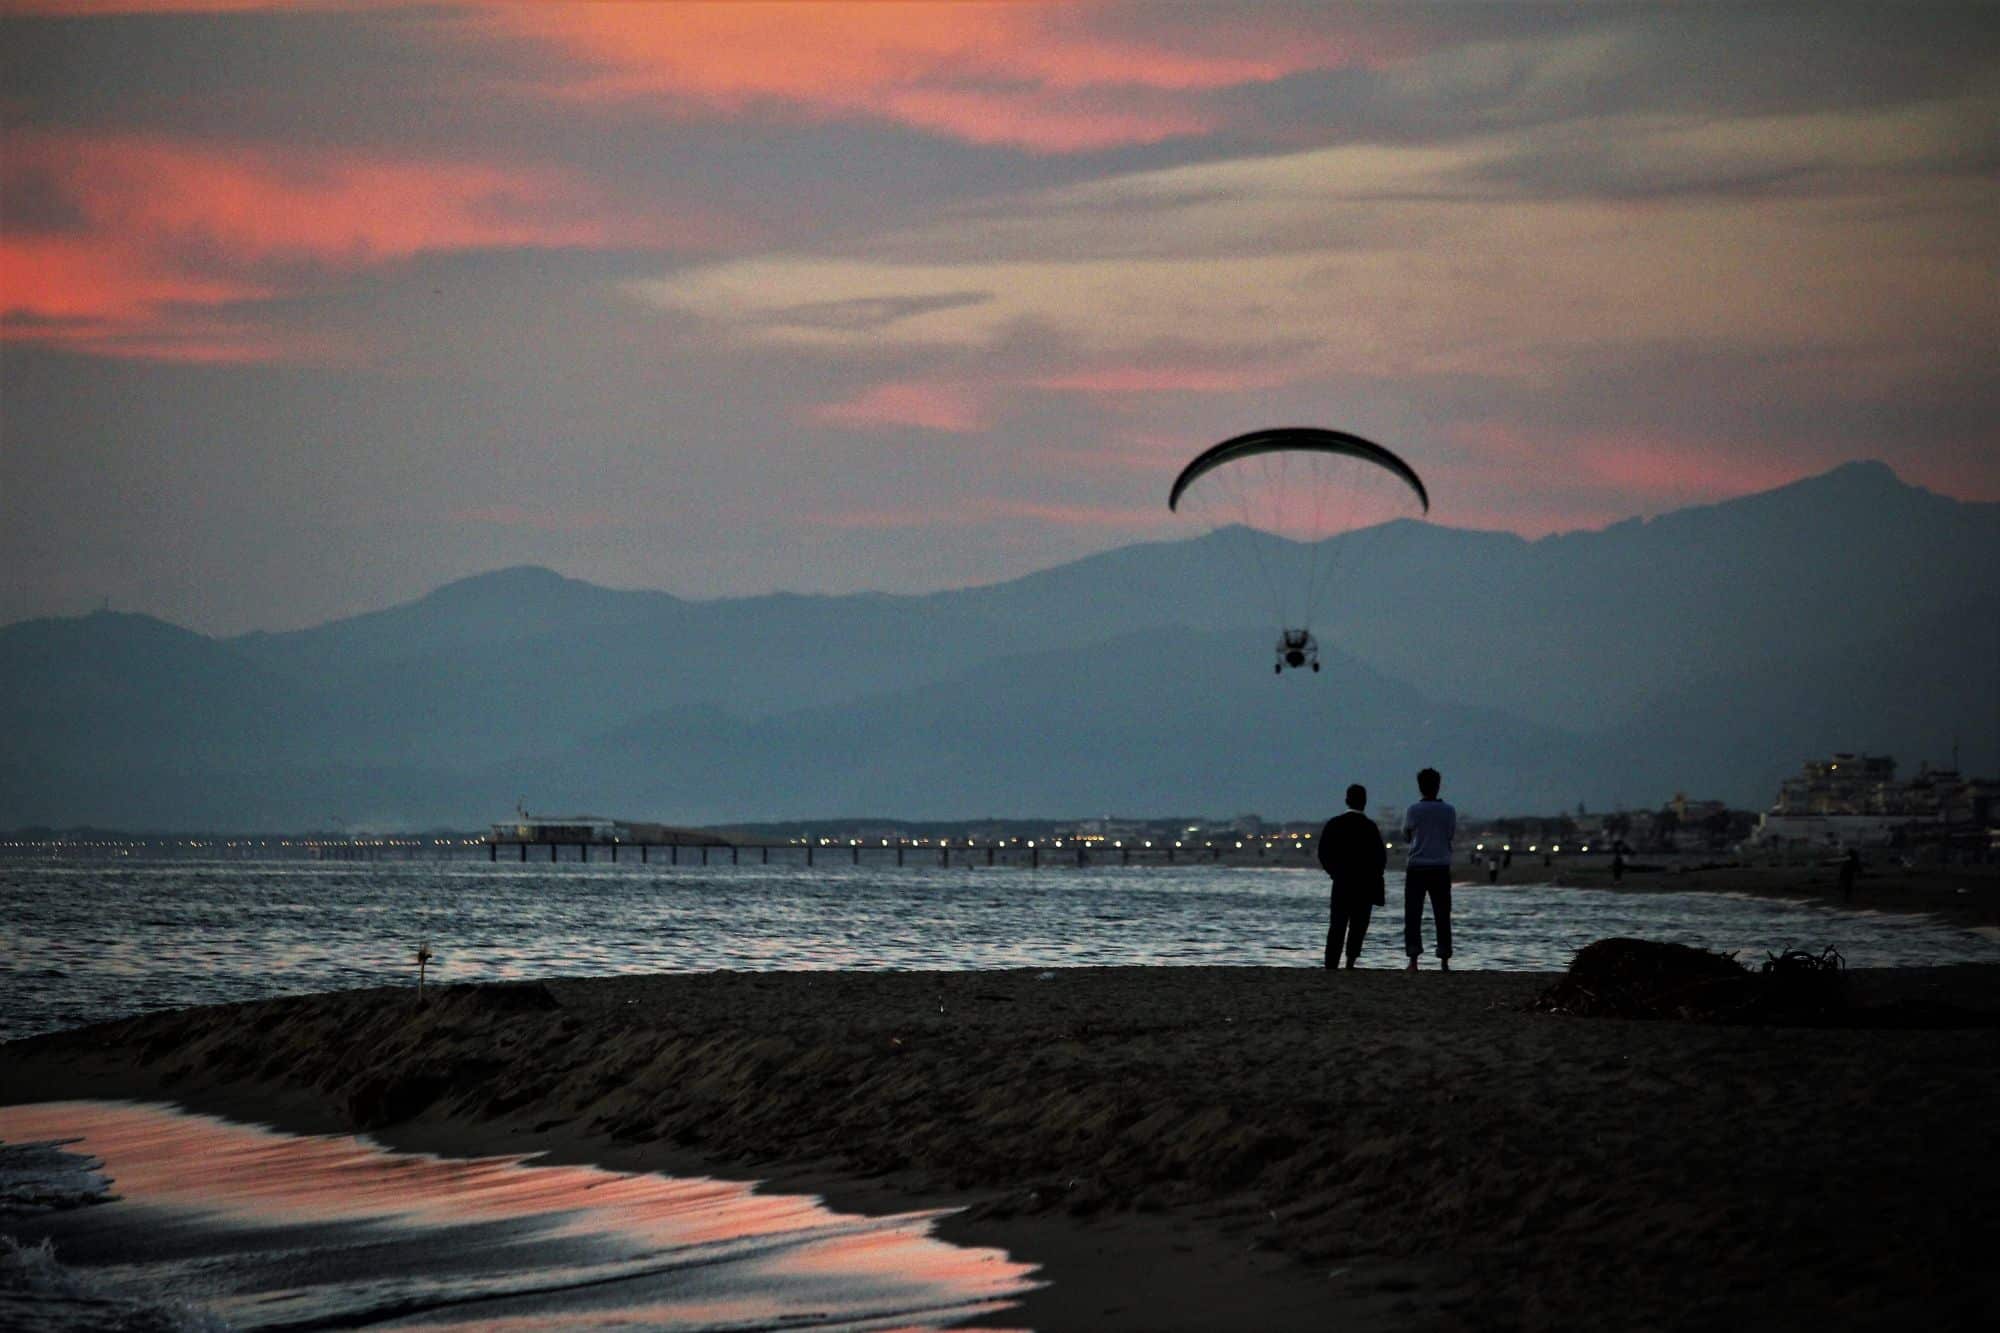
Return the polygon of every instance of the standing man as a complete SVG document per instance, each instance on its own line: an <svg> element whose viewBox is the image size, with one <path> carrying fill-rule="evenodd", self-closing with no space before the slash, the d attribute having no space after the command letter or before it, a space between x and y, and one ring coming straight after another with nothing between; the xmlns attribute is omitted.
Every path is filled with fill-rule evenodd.
<svg viewBox="0 0 2000 1333"><path fill-rule="evenodd" d="M1442 778L1434 768L1425 767L1416 775L1421 799L1409 807L1405 815L1403 833L1409 844L1405 886L1405 950L1409 960L1406 971L1417 971L1422 947L1422 921L1425 896L1430 897L1436 933L1436 950L1441 970L1448 971L1452 952L1450 918L1451 848L1457 819L1454 807L1438 798Z"/></svg>
<svg viewBox="0 0 2000 1333"><path fill-rule="evenodd" d="M1331 878L1330 915L1324 966L1330 970L1337 968L1344 948L1347 968L1354 968L1375 906L1384 903L1384 870L1388 854L1378 826L1363 813L1368 795L1364 786L1354 783L1345 790L1347 811L1327 821L1321 830L1317 852L1320 863Z"/></svg>

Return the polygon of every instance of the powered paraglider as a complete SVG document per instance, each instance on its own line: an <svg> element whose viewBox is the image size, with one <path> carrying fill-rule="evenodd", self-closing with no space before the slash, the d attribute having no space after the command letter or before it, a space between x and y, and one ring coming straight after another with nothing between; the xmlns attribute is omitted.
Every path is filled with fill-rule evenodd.
<svg viewBox="0 0 2000 1333"><path fill-rule="evenodd" d="M1422 479L1403 459L1379 444L1345 432L1311 427L1288 427L1255 431L1220 442L1193 458L1176 477L1169 492L1169 510L1207 519L1221 530L1237 561L1254 572L1246 596L1260 585L1280 628L1274 672L1308 666L1317 673L1321 666L1311 626L1343 579L1356 576L1356 548L1368 546L1372 530L1393 519L1428 513L1428 491Z"/></svg>

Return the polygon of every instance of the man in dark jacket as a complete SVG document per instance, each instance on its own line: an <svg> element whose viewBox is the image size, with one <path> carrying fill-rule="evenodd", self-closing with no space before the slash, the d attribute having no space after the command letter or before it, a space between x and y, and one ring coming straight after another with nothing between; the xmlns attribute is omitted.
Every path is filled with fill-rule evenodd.
<svg viewBox="0 0 2000 1333"><path fill-rule="evenodd" d="M1367 797L1366 787L1356 783L1346 788L1347 811L1327 821L1320 832L1317 858L1331 878L1330 919L1325 958L1325 968L1336 969L1344 949L1347 968L1354 968L1368 927L1373 907L1384 903L1384 870L1388 854L1378 826L1363 813Z"/></svg>

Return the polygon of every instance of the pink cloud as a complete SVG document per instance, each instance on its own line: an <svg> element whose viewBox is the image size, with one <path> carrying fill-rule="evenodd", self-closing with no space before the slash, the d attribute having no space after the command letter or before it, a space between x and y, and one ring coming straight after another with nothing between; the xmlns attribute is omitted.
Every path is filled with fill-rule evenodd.
<svg viewBox="0 0 2000 1333"><path fill-rule="evenodd" d="M312 352L311 341L261 335L237 307L303 290L322 275L405 261L421 254L500 247L595 248L695 244L723 233L720 225L669 223L606 205L586 183L558 169L399 158L254 144L223 147L143 135L24 132L11 136L6 163L8 190L51 189L80 221L59 231L11 228L0 239L0 329L10 338L105 354L183 360L275 360Z"/></svg>
<svg viewBox="0 0 2000 1333"><path fill-rule="evenodd" d="M1006 144L1040 152L1072 152L1155 140L1214 128L1220 114L1203 95L1234 87L1269 82L1301 70L1364 63L1370 52L1352 33L1331 34L1323 24L1216 36L1214 24L1181 25L1168 36L1116 33L1089 7L1023 4L717 4L684 5L509 6L481 12L476 19L487 32L539 41L566 53L575 66L552 74L551 91L586 101L651 99L680 114L787 114L807 119L869 116L972 142Z"/></svg>
<svg viewBox="0 0 2000 1333"><path fill-rule="evenodd" d="M1800 461L1760 457L1715 440L1669 439L1643 435L1589 435L1576 440L1582 472L1593 480L1629 493L1674 498L1724 499L1767 489L1798 478ZM1726 452L1727 462L1717 467L1717 455Z"/></svg>
<svg viewBox="0 0 2000 1333"><path fill-rule="evenodd" d="M1768 456L1725 441L1671 432L1633 431L1552 432L1488 422L1462 426L1449 433L1461 456L1440 465L1432 474L1436 518L1454 524L1503 529L1531 537L1592 527L1687 505L1720 501L1784 485L1817 469L1796 457Z"/></svg>
<svg viewBox="0 0 2000 1333"><path fill-rule="evenodd" d="M957 434L973 432L982 425L981 396L968 386L952 383L903 382L878 384L847 400L818 406L810 410L810 416L817 421L846 426L906 426Z"/></svg>

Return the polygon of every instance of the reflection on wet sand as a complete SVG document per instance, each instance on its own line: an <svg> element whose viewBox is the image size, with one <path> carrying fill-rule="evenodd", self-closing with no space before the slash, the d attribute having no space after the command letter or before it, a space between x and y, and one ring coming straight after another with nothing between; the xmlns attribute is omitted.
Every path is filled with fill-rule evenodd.
<svg viewBox="0 0 2000 1333"><path fill-rule="evenodd" d="M759 1194L737 1183L612 1172L584 1166L533 1166L514 1156L461 1160L392 1152L356 1137L286 1135L156 1106L72 1101L0 1109L0 1139L10 1144L71 1139L62 1151L100 1159L118 1202L0 1223L29 1244L50 1236L64 1265L90 1271L122 1295L197 1306L240 1328L387 1322L399 1327L557 1329L619 1326L666 1328L938 1328L1002 1308L1032 1286L1028 1268L997 1250L953 1247L930 1235L934 1213L869 1218L832 1213L810 1197Z"/></svg>

